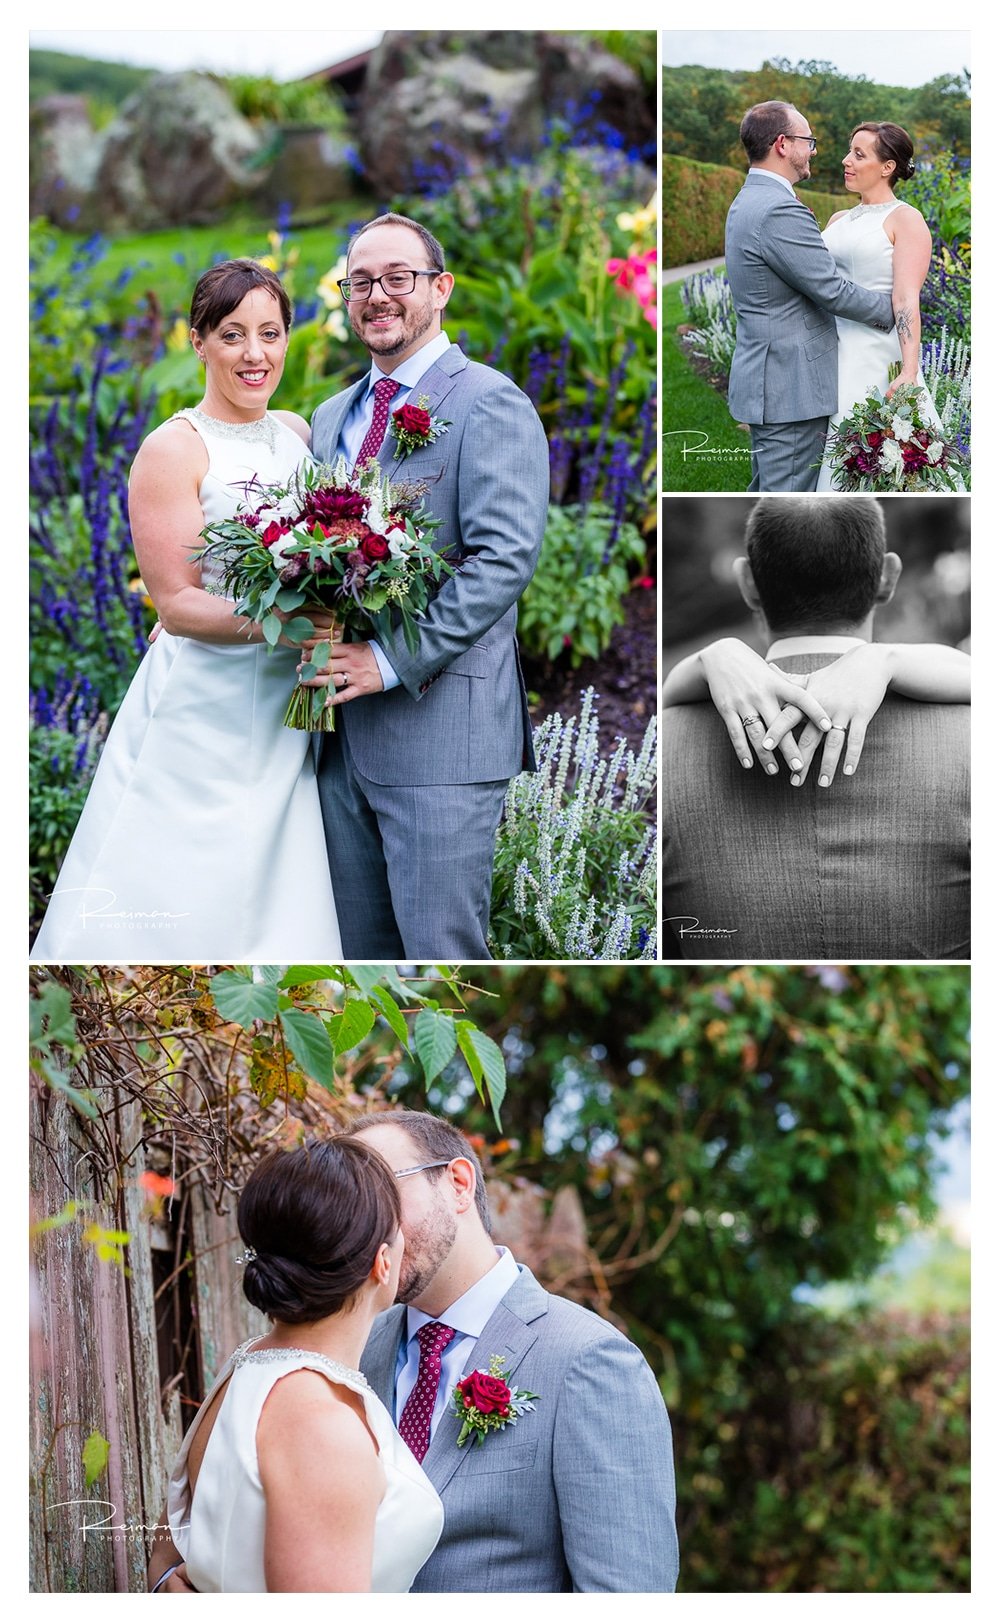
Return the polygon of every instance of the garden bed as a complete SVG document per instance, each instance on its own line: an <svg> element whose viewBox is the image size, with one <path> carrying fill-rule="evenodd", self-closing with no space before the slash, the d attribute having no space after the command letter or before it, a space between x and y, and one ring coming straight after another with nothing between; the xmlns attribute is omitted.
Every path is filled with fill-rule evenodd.
<svg viewBox="0 0 1000 1623"><path fill-rule="evenodd" d="M625 736L632 751L638 751L650 718L657 712L657 622L655 589L633 588L624 600L625 623L613 630L611 644L599 660L585 659L577 669L543 659L521 656L533 724L537 725L547 716L558 711L565 718L580 711L580 694L591 685L597 693L600 737L603 750L610 751L618 737Z"/></svg>

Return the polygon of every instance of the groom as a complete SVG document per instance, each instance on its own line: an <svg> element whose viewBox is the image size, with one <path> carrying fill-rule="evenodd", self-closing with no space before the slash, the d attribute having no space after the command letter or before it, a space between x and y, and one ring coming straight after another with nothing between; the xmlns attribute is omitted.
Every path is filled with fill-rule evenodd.
<svg viewBox="0 0 1000 1623"><path fill-rule="evenodd" d="M678 1568L670 1423L653 1374L638 1349L607 1322L567 1299L550 1294L505 1250L494 1247L482 1169L468 1142L451 1124L422 1112L399 1110L364 1117L351 1130L385 1156L399 1180L405 1247L397 1305L375 1321L361 1367L442 1498L445 1516L442 1539L414 1582L414 1590L441 1593L601 1591L627 1593L673 1592ZM474 1370L488 1371L493 1356L503 1358L503 1378L512 1386L537 1394L537 1403L515 1423L458 1447L460 1424L449 1402L457 1382Z"/></svg>
<svg viewBox="0 0 1000 1623"><path fill-rule="evenodd" d="M663 715L663 913L675 929L675 957L714 960L948 960L969 958L970 944L969 806L970 800L969 706L911 700L889 692L870 723L860 768L853 777L837 771L823 787L819 758L799 788L786 776L741 768L713 703L669 706ZM900 557L887 549L883 509L872 496L765 497L754 505L747 524L746 555L733 564L740 592L768 633L767 659L797 678L813 674L873 638L876 610L891 600L902 569Z"/></svg>
<svg viewBox="0 0 1000 1623"><path fill-rule="evenodd" d="M312 452L325 463L343 454L352 468L373 458L395 480L426 485L424 504L441 523L434 545L460 556L458 571L444 582L421 621L415 654L399 638L389 647L372 640L335 643L327 678L339 716L335 734L324 736L318 768L319 788L344 953L347 958L481 960L490 956L486 943L495 839L509 778L535 763L516 640L516 605L535 569L546 520L549 483L547 444L541 424L529 399L501 373L469 360L442 330L442 316L454 285L439 242L417 221L386 213L359 230L350 244L343 291L351 324L373 361L362 381L320 405L312 422ZM405 406L429 414L432 432L407 453L398 436L395 415Z"/></svg>
<svg viewBox="0 0 1000 1623"><path fill-rule="evenodd" d="M810 176L810 156L817 148L807 120L788 102L770 101L753 106L743 117L739 134L750 164L746 182L729 209L725 237L725 264L737 315L737 338L727 394L731 415L750 427L752 492L802 492L815 490L830 416L838 410L837 314L887 332L893 325L892 295L866 289L844 279L824 243L812 211L796 197L793 187Z"/></svg>

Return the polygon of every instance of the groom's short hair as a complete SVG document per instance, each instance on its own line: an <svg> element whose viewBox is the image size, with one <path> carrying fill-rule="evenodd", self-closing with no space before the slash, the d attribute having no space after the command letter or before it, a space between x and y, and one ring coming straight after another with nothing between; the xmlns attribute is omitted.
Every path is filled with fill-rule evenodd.
<svg viewBox="0 0 1000 1623"><path fill-rule="evenodd" d="M765 497L754 505L746 523L746 552L764 616L772 632L792 632L804 624L861 624L874 607L881 582L886 546L885 522L881 506L872 496L817 496L813 495Z"/></svg>
<svg viewBox="0 0 1000 1623"><path fill-rule="evenodd" d="M740 128L740 139L751 163L756 163L765 158L779 135L787 132L788 114L797 110L791 104L783 101L773 100L754 105L744 114Z"/></svg>
<svg viewBox="0 0 1000 1623"><path fill-rule="evenodd" d="M353 1134L369 1128L396 1126L405 1132L420 1153L420 1159L430 1161L466 1158L475 1167L475 1204L484 1228L489 1235L492 1229L491 1219L483 1169L477 1153L467 1138L451 1123L425 1112L403 1109L369 1113L352 1121L348 1131ZM427 1175L436 1181L445 1171L441 1168L429 1168Z"/></svg>
<svg viewBox="0 0 1000 1623"><path fill-rule="evenodd" d="M357 230L349 240L346 258L348 265L355 247L361 237L372 228L384 225L396 225L403 226L415 232L420 239L427 253L431 268L443 273L446 268L444 249L438 239L423 225L411 218L401 214L387 211L368 222Z"/></svg>

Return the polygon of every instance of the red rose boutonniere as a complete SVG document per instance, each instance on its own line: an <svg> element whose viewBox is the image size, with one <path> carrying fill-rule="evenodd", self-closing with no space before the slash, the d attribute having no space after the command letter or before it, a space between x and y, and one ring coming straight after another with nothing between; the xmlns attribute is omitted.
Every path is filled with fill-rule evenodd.
<svg viewBox="0 0 1000 1623"><path fill-rule="evenodd" d="M533 1409L539 1395L525 1390L511 1388L504 1378L504 1361L502 1355L494 1355L490 1358L488 1371L475 1370L458 1383L452 1395L452 1412L463 1422L456 1446L462 1447L471 1436L479 1446L484 1442L488 1433L515 1424L519 1416Z"/></svg>
<svg viewBox="0 0 1000 1623"><path fill-rule="evenodd" d="M414 404L407 403L391 414L391 429L400 455L405 456L432 443L451 426L450 422L432 416L427 409L428 397L422 394Z"/></svg>

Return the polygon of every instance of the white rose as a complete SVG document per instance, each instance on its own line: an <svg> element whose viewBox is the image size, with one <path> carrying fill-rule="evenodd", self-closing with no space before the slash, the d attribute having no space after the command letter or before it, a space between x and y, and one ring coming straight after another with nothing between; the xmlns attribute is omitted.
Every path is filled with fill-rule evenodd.
<svg viewBox="0 0 1000 1623"><path fill-rule="evenodd" d="M944 448L942 442L934 440L927 448L927 456L928 460L932 465L936 465L940 461Z"/></svg>
<svg viewBox="0 0 1000 1623"><path fill-rule="evenodd" d="M913 432L912 420L896 414L891 421L891 432L899 442L906 443L912 438Z"/></svg>
<svg viewBox="0 0 1000 1623"><path fill-rule="evenodd" d="M397 559L405 557L409 549L408 538L404 530L397 526L386 532L385 537L389 545L390 555Z"/></svg>
<svg viewBox="0 0 1000 1623"><path fill-rule="evenodd" d="M898 444L893 440L887 440L880 451L879 464L883 471L890 473L896 473L902 466L902 453Z"/></svg>

